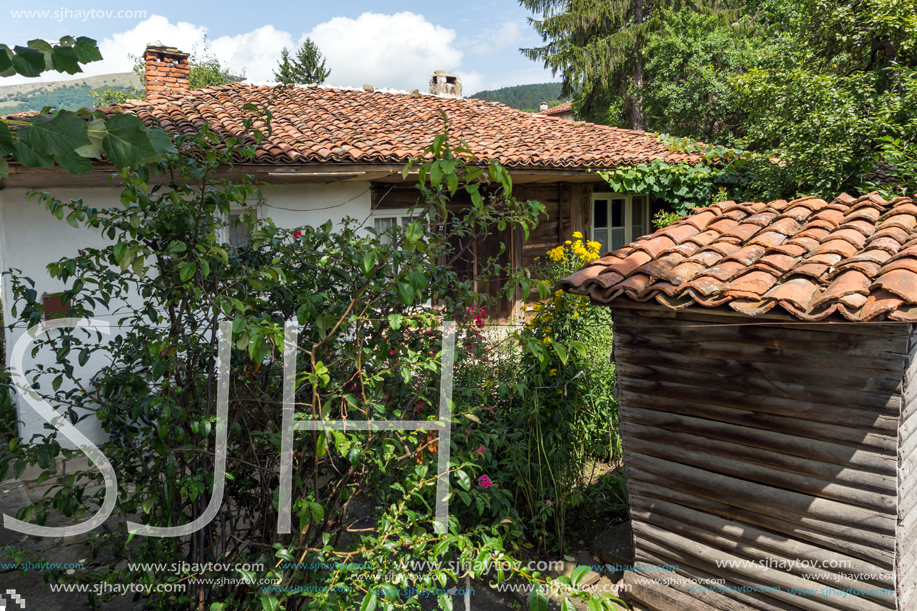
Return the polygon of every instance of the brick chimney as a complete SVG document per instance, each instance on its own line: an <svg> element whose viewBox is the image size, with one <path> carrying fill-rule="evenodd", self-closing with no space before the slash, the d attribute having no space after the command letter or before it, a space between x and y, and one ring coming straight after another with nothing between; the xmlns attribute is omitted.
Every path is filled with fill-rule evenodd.
<svg viewBox="0 0 917 611"><path fill-rule="evenodd" d="M431 77L429 85L429 93L443 97L449 97L462 98L462 85L461 78L456 74L452 74L442 70L436 70Z"/></svg>
<svg viewBox="0 0 917 611"><path fill-rule="evenodd" d="M168 95L171 90L189 91L189 53L184 53L173 47L148 45L144 53L145 69L145 85L148 98Z"/></svg>

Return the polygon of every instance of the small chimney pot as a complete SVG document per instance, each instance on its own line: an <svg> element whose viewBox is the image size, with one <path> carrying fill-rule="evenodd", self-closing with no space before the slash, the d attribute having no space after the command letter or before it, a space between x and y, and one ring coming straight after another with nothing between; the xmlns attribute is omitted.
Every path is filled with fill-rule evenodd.
<svg viewBox="0 0 917 611"><path fill-rule="evenodd" d="M449 73L443 70L436 70L430 79L429 88L429 93L442 97L462 98L462 85L461 78L456 74Z"/></svg>

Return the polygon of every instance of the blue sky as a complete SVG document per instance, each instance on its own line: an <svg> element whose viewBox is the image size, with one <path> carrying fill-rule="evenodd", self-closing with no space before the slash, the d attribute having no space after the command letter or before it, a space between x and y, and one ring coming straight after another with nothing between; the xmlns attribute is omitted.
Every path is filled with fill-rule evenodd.
<svg viewBox="0 0 917 611"><path fill-rule="evenodd" d="M188 51L201 50L206 32L213 53L237 72L243 70L253 82L269 81L281 48L297 46L308 35L320 45L332 72L328 84L360 87L363 83L396 89L426 88L429 75L436 69L454 70L462 76L465 96L481 89L556 80L541 65L523 58L517 48L539 44L539 38L525 20L530 14L514 0L433 3L347 0L295 2L287 0L260 3L249 1L204 2L161 0L155 3L132 1L51 2L36 0L0 11L0 42L20 45L33 38L56 39L64 35L87 35L99 41L105 61L87 66L87 75L127 71L132 63L127 54L139 54L147 42L158 42ZM15 76L0 84L24 82ZM62 76L53 74L44 80L59 80ZM47 11L44 15L19 11Z"/></svg>

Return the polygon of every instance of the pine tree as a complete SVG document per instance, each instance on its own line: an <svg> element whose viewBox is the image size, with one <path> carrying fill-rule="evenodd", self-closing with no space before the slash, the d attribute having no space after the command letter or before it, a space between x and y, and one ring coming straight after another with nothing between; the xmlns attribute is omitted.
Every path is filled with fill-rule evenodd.
<svg viewBox="0 0 917 611"><path fill-rule="evenodd" d="M643 48L648 34L659 29L661 25L658 15L664 7L677 10L684 6L697 10L722 10L723 0L573 0L519 0L521 5L543 18L529 20L547 45L519 50L531 60L543 60L545 67L562 76L563 96L577 95L576 107L580 115L592 121L629 124L635 129L644 129L643 109L639 92L643 88L644 72ZM723 20L729 20L735 14L723 11Z"/></svg>
<svg viewBox="0 0 917 611"><path fill-rule="evenodd" d="M295 57L291 57L291 51L287 48L283 48L278 68L274 73L275 79L279 82L290 84L307 84L314 83L319 84L324 82L330 74L330 70L325 69L325 60L316 44L308 37L296 52Z"/></svg>

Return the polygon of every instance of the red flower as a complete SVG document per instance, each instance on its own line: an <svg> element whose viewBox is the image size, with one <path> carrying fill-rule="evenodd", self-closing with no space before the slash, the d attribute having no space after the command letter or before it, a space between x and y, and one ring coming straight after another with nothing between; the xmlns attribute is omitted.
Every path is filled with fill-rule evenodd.
<svg viewBox="0 0 917 611"><path fill-rule="evenodd" d="M491 487L493 484L490 478L486 475L481 475L478 479L479 486L484 488Z"/></svg>
<svg viewBox="0 0 917 611"><path fill-rule="evenodd" d="M293 232L293 236L294 238L298 238L302 236L302 232L298 230L297 230Z"/></svg>
<svg viewBox="0 0 917 611"><path fill-rule="evenodd" d="M396 354L396 350L395 349L391 349L390 352L391 355L395 355Z"/></svg>

